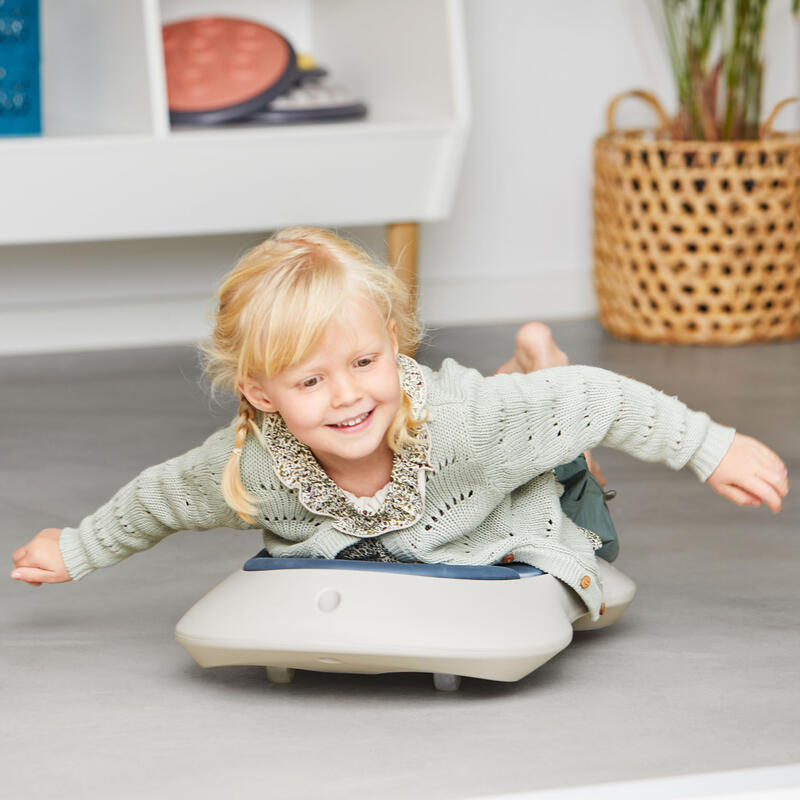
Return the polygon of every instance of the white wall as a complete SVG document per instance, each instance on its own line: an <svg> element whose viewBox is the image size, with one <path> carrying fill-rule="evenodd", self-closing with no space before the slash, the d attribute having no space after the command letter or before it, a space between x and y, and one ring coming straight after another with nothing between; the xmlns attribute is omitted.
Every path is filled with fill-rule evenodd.
<svg viewBox="0 0 800 800"><path fill-rule="evenodd" d="M671 111L674 103L668 64L644 0L465 0L473 112L473 123L462 176L451 218L446 221L422 226L420 260L422 319L434 325L590 316L595 310L591 276L591 156L593 139L604 130L606 106L613 95L628 88L643 87L654 91ZM259 239L258 234L79 244L0 247L0 352L83 349L193 340L204 334L214 286L242 250ZM772 0L767 31L765 109L782 97L798 93L798 22L789 15L790 0ZM619 125L646 125L652 114L632 100L620 108ZM382 227L345 231L379 254L384 250ZM786 111L778 127L797 128L800 115Z"/></svg>
<svg viewBox="0 0 800 800"><path fill-rule="evenodd" d="M631 88L646 88L656 95L670 114L676 108L668 60L646 0L533 0L466 0L466 15L473 109L472 133L451 219L423 229L421 268L423 313L435 322L510 321L535 317L547 319L593 315L596 310L592 285L591 212L592 143L605 130L606 107L613 95ZM777 100L799 93L797 36L800 23L790 15L790 0L771 1L765 43L767 64L763 107L770 110ZM640 101L629 100L618 108L619 127L649 125L655 117ZM795 107L785 110L777 127L799 129L800 117Z"/></svg>

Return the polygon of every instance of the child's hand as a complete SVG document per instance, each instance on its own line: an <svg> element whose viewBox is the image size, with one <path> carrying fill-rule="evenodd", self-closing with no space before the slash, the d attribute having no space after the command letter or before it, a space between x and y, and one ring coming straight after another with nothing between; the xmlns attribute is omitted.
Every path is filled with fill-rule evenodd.
<svg viewBox="0 0 800 800"><path fill-rule="evenodd" d="M16 550L12 557L15 564L11 577L28 583L33 586L39 586L43 583L53 583L66 582L71 580L62 558L58 543L62 529L44 529L38 534L26 545Z"/></svg>
<svg viewBox="0 0 800 800"><path fill-rule="evenodd" d="M727 453L707 481L717 493L737 504L759 507L764 501L774 513L780 512L783 497L787 495L789 489L786 466L776 453L757 440L737 433Z"/></svg>

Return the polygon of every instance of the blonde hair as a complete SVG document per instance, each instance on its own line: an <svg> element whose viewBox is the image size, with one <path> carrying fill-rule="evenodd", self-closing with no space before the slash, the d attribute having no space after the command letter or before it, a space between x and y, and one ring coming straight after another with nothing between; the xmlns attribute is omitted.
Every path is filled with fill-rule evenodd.
<svg viewBox="0 0 800 800"><path fill-rule="evenodd" d="M218 302L211 339L201 346L205 369L212 385L229 389L240 397L233 451L222 475L222 490L226 501L248 524L253 522L256 498L246 491L240 475L240 456L249 432L261 438L254 408L240 390L246 380L262 376L271 377L308 358L319 343L326 328L350 298L359 294L371 300L387 325L395 320L400 352L413 353L422 336L408 288L392 269L375 263L361 248L324 229L294 226L280 231L244 254L217 291ZM402 391L402 405L387 433L387 443L394 452L411 440L422 421L412 418L410 399Z"/></svg>

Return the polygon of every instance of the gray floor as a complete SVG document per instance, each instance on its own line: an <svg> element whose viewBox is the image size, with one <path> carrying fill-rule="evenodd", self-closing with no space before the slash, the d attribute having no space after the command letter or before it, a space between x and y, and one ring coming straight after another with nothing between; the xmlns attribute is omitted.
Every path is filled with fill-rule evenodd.
<svg viewBox="0 0 800 800"><path fill-rule="evenodd" d="M254 532L180 533L141 555L72 584L34 588L7 579L0 581L0 674L2 791L4 797L114 798L256 796L284 798L458 798L599 782L787 764L800 761L800 681L798 504L791 494L780 516L728 504L687 473L645 464L603 449L597 456L619 495L612 507L624 548L617 564L639 583L639 594L627 615L611 630L577 635L569 649L520 683L503 685L467 679L458 695L434 693L428 675L344 676L302 672L292 686L270 686L259 668L200 669L172 638L174 623L198 598L260 548ZM43 527L74 524L142 468L193 446L230 415L230 409L213 403L201 385L193 351L175 347L149 350L0 359L0 503L5 523L0 530L9 572L11 552ZM552 326L575 362L596 364L645 380L774 446L795 470L800 454L800 343L726 349L666 348L612 342L593 321ZM514 327L503 326L435 331L420 359L435 365L447 354L490 373L510 353Z"/></svg>

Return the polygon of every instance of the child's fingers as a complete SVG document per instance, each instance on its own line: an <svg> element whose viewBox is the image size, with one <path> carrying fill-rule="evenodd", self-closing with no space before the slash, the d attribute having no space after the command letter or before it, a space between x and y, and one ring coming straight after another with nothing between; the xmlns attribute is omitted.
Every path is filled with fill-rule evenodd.
<svg viewBox="0 0 800 800"><path fill-rule="evenodd" d="M788 477L778 472L766 470L760 470L756 472L756 478L764 482L774 489L775 492L782 498L786 497L789 490Z"/></svg>
<svg viewBox="0 0 800 800"><path fill-rule="evenodd" d="M16 567L11 574L12 578L38 586L42 583L54 583L61 581L52 571L44 570L34 567Z"/></svg>
<svg viewBox="0 0 800 800"><path fill-rule="evenodd" d="M776 481L778 481L782 484L786 484L787 488L789 484L789 472L786 468L786 465L777 456L773 458L770 456L762 459L759 471L774 477Z"/></svg>
<svg viewBox="0 0 800 800"><path fill-rule="evenodd" d="M723 497L738 505L745 506L753 506L757 507L761 505L761 501L759 497L739 487L728 484L725 484L715 490Z"/></svg>
<svg viewBox="0 0 800 800"><path fill-rule="evenodd" d="M774 513L780 511L782 503L780 495L776 488L762 478L756 475L752 475L738 485L739 488L747 492L764 501Z"/></svg>
<svg viewBox="0 0 800 800"><path fill-rule="evenodd" d="M777 456L773 458L765 457L759 466L756 470L756 475L770 484L784 497L788 492L789 488L788 477L788 471L784 463Z"/></svg>
<svg viewBox="0 0 800 800"><path fill-rule="evenodd" d="M15 551L12 555L12 559L15 564L19 564L25 557L27 553L27 546L22 546Z"/></svg>

